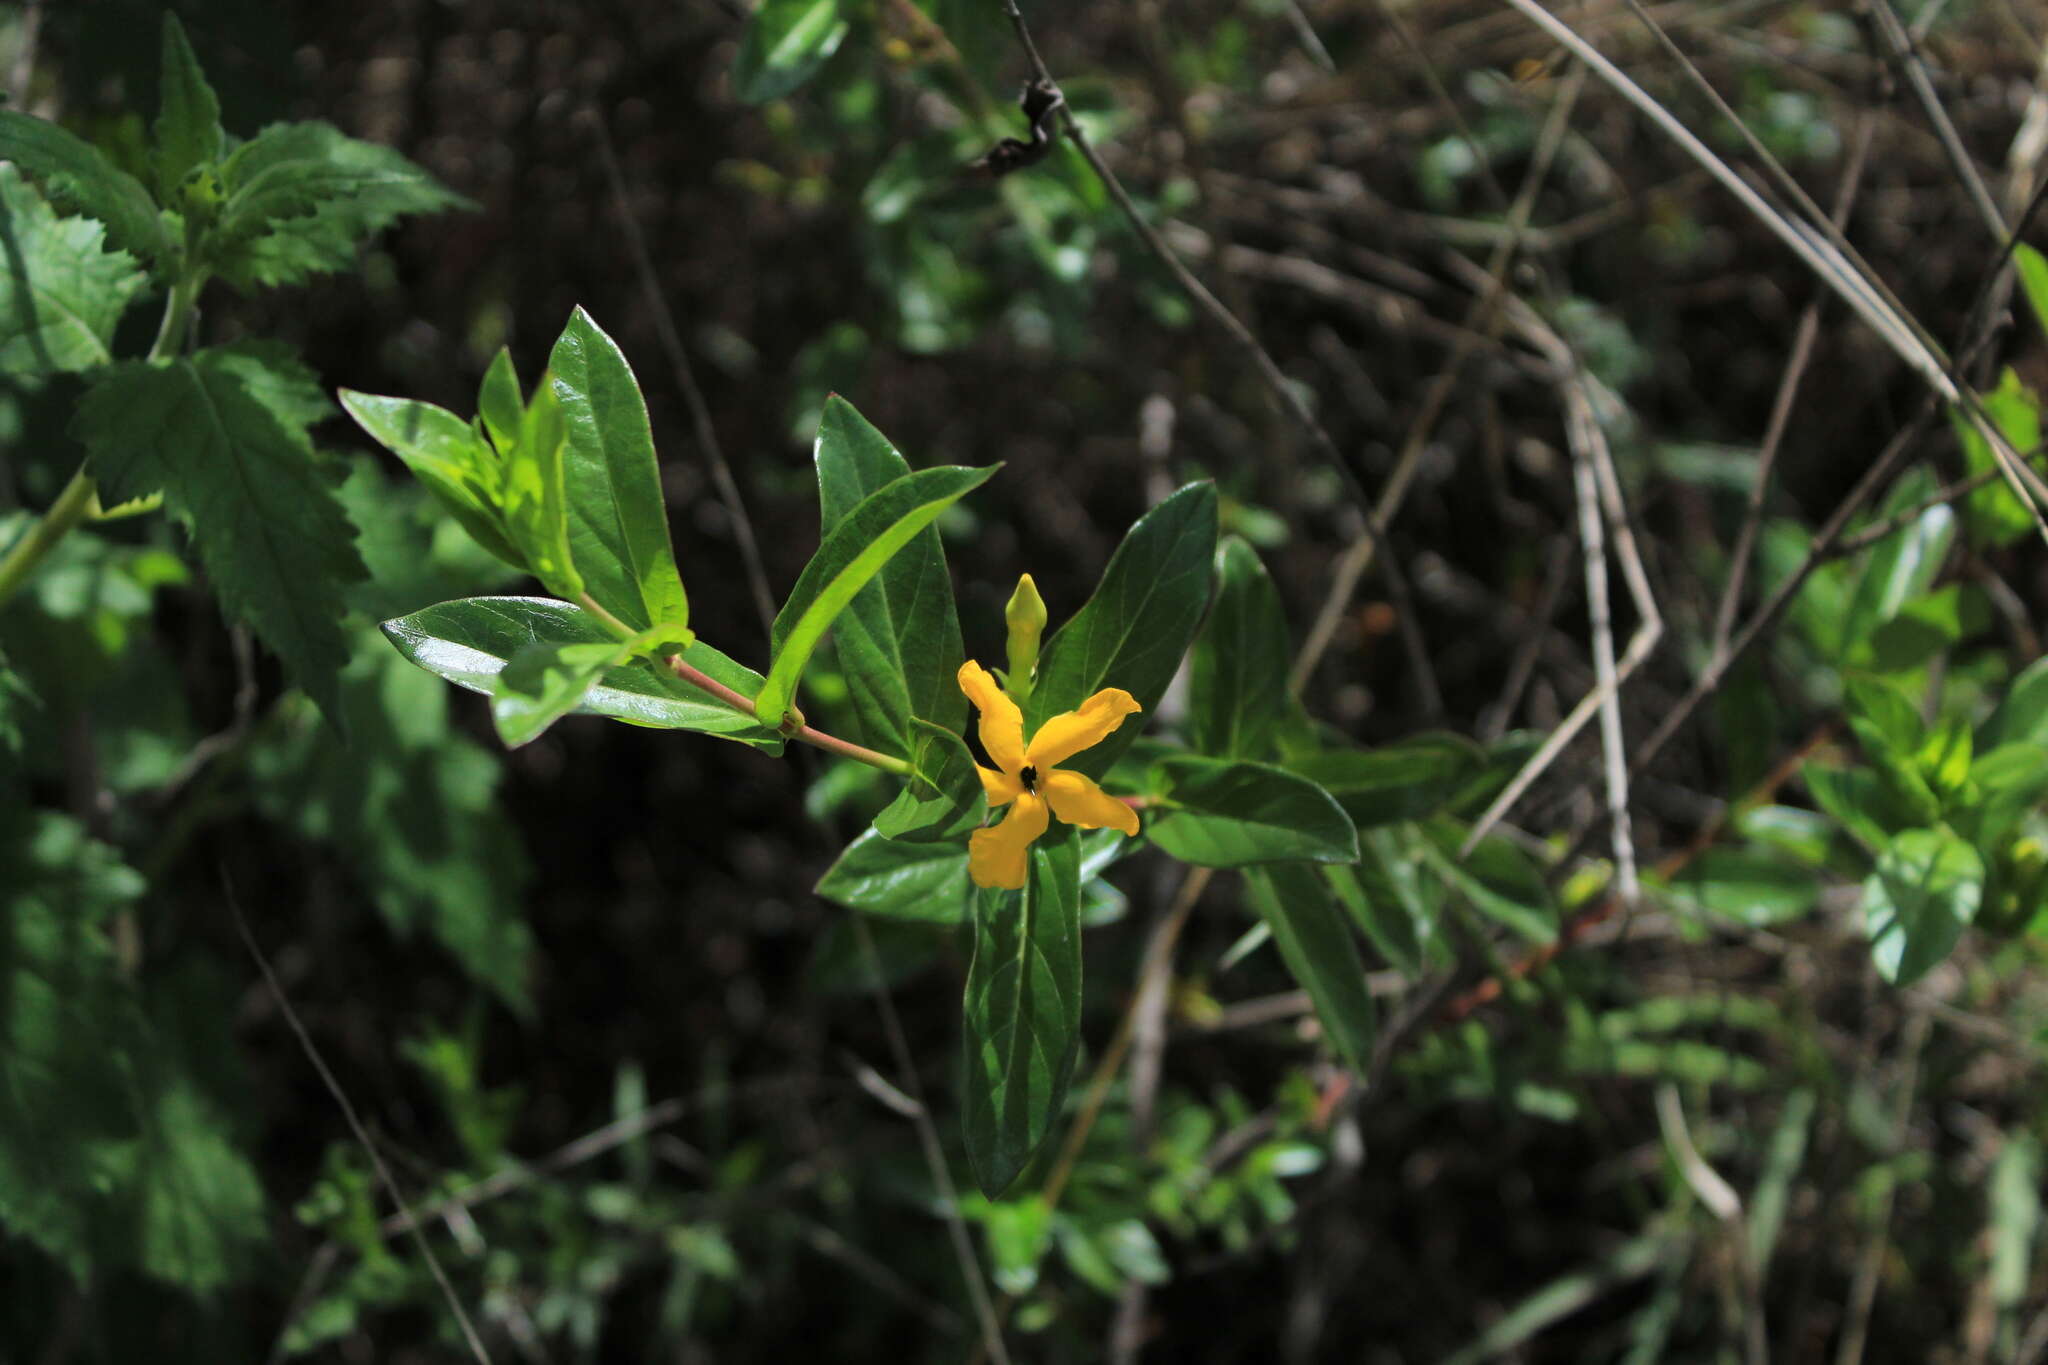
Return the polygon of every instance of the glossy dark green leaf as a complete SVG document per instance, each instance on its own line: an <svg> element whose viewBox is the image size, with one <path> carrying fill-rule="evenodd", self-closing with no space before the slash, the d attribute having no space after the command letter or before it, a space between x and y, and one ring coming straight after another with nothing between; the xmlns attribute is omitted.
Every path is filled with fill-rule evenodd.
<svg viewBox="0 0 2048 1365"><path fill-rule="evenodd" d="M977 469L947 466L906 474L866 496L836 521L778 613L771 636L772 663L758 703L764 716L781 717L792 703L801 675L816 645L866 586L948 507L992 476L1000 465Z"/></svg>
<svg viewBox="0 0 2048 1365"><path fill-rule="evenodd" d="M1243 875L1249 899L1267 926L1289 970L1308 993L1326 1033L1342 1058L1362 1075L1369 1067L1375 1031L1375 1013L1363 966L1344 914L1336 907L1329 887L1313 866L1294 862L1249 869Z"/></svg>
<svg viewBox="0 0 2048 1365"><path fill-rule="evenodd" d="M88 449L91 472L110 503L163 491L168 508L188 527L220 601L285 661L295 679L338 724L336 676L348 658L342 589L365 574L354 545L355 532L317 458L307 430L332 410L311 374L278 345L241 343L163 362L129 362L99 371L77 410L72 429Z"/></svg>
<svg viewBox="0 0 2048 1365"><path fill-rule="evenodd" d="M585 698L607 672L624 664L631 655L631 649L615 640L578 643L530 643L515 650L493 681L491 714L496 731L506 747L519 747L535 739L559 719L584 707Z"/></svg>
<svg viewBox="0 0 2048 1365"><path fill-rule="evenodd" d="M983 1193L994 1199L1013 1182L1041 1146L1061 1112L1079 1048L1082 982L1079 911L1079 842L1070 829L1060 827L1032 847L1029 879L1023 891L979 890L974 897L974 951L964 1001L963 1126L970 1166Z"/></svg>
<svg viewBox="0 0 2048 1365"><path fill-rule="evenodd" d="M911 723L914 716L956 733L965 722L967 705L955 678L964 655L951 582L938 529L928 524L858 592L832 626L833 638L864 744L906 758L919 741ZM902 455L843 398L827 398L814 447L823 540L866 498L912 471Z"/></svg>
<svg viewBox="0 0 2048 1365"><path fill-rule="evenodd" d="M1273 730L1288 705L1287 675L1290 646L1284 611L1277 591L1252 547L1236 537L1225 537L1215 556L1216 600L1191 655L1188 734L1191 746L1198 752L1217 757L1266 758Z"/></svg>
<svg viewBox="0 0 2048 1365"><path fill-rule="evenodd" d="M0 369L13 376L85 371L112 362L110 347L115 324L148 280L131 255L105 249L105 227L90 218L60 218L14 166L0 164L0 247L4 247L6 268L0 271Z"/></svg>
<svg viewBox="0 0 2048 1365"><path fill-rule="evenodd" d="M750 19L733 69L734 90L745 102L758 103L781 98L801 86L836 52L850 27L840 0L762 0Z"/></svg>
<svg viewBox="0 0 2048 1365"><path fill-rule="evenodd" d="M175 243L145 185L113 165L97 148L52 123L9 110L0 110L0 159L10 160L43 183L46 193L60 209L76 211L105 225L107 245L115 249L128 251L152 263L161 263L176 253Z"/></svg>
<svg viewBox="0 0 2048 1365"><path fill-rule="evenodd" d="M1330 792L1360 829L1422 818L1436 814L1460 795L1487 768L1483 751L1470 741L1450 733L1419 734L1372 750L1330 750L1290 762L1287 767Z"/></svg>
<svg viewBox="0 0 2048 1365"><path fill-rule="evenodd" d="M1919 829L1901 832L1890 841L1863 887L1863 907L1874 963L1886 981L1902 986L1913 983L1946 958L1979 909L1985 877L1984 864L1972 846L1945 830Z"/></svg>
<svg viewBox="0 0 2048 1365"><path fill-rule="evenodd" d="M566 432L563 463L572 558L591 598L635 630L657 625L688 626L688 600L677 572L648 415L638 383L618 346L578 307L551 352L550 369Z"/></svg>
<svg viewBox="0 0 2048 1365"><path fill-rule="evenodd" d="M344 389L338 394L342 406L364 431L402 461L477 543L505 562L524 570L525 558L513 544L498 505L500 483L496 454L484 446L471 426L447 410L418 400L371 395Z"/></svg>
<svg viewBox="0 0 2048 1365"><path fill-rule="evenodd" d="M446 602L383 624L384 633L406 658L424 669L469 690L493 695L496 676L522 647L533 644L617 645L617 641L595 617L573 604L539 597L478 597ZM680 680L655 661L638 660L607 672L583 699L580 710L654 728L693 730L780 752L782 736ZM699 640L683 653L684 661L742 695L752 696L760 686L760 677Z"/></svg>
<svg viewBox="0 0 2048 1365"><path fill-rule="evenodd" d="M1196 632L1210 597L1217 530L1214 485L1196 483L1181 488L1139 519L1119 545L1091 599L1046 640L1026 715L1027 735L1052 714L1075 709L1089 696L1106 687L1123 688L1148 712L1158 704ZM1099 778L1139 735L1143 725L1135 719L1061 766Z"/></svg>
<svg viewBox="0 0 2048 1365"><path fill-rule="evenodd" d="M171 205L176 188L189 172L214 165L221 157L224 140L218 100L206 79L177 16L167 11L164 16L161 53L160 110L154 129L158 188L161 201Z"/></svg>
<svg viewBox="0 0 2048 1365"><path fill-rule="evenodd" d="M980 822L984 795L972 756L960 734L919 721L913 723L919 739L913 759L914 773L906 788L874 819L874 827L888 839L916 842L965 838L966 831Z"/></svg>
<svg viewBox="0 0 2048 1365"><path fill-rule="evenodd" d="M1188 755L1169 758L1154 766L1152 780L1158 802L1144 831L1154 844L1175 857L1201 867L1232 868L1262 863L1300 861L1350 863L1359 858L1357 831L1336 801L1315 783L1277 766L1246 761L1227 761Z"/></svg>
<svg viewBox="0 0 2048 1365"><path fill-rule="evenodd" d="M968 879L965 835L948 843L914 843L885 838L871 828L850 844L817 885L818 894L848 909L889 918L948 924L959 923L967 917L973 890Z"/></svg>

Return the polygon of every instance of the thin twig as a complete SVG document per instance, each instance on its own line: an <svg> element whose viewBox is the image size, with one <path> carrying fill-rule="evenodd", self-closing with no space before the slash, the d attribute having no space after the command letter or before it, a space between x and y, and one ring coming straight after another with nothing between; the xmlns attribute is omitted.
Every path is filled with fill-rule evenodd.
<svg viewBox="0 0 2048 1365"><path fill-rule="evenodd" d="M912 768L905 760L867 748L818 730L805 723L780 730L787 737L842 757L848 758L899 776L909 776ZM705 692L740 713L759 719L753 700L724 685L683 661L683 657L679 654L666 657L665 664L677 678Z"/></svg>
<svg viewBox="0 0 2048 1365"><path fill-rule="evenodd" d="M625 232L626 239L677 384L685 396L698 443L708 459L712 481L726 509L764 636L772 635L775 606L753 527L683 344L671 304L664 293L636 215L632 211L605 117L595 102L585 109L603 168Z"/></svg>
<svg viewBox="0 0 2048 1365"><path fill-rule="evenodd" d="M1597 422L1582 399L1573 403L1567 421L1574 427L1592 426L1592 436L1580 429L1571 441L1573 449L1573 481L1578 508L1590 630L1601 726L1604 774L1612 817L1612 842L1619 893L1625 905L1633 906L1638 898L1636 860L1629 819L1628 783L1619 700L1602 517L1590 443L1597 438Z"/></svg>
<svg viewBox="0 0 2048 1365"><path fill-rule="evenodd" d="M1993 242L2002 244L2010 234L2006 220L1945 110L1929 76L1915 37L1906 30L1887 0L1866 0L1865 6L1895 57L1905 70L1907 81L1934 131L1944 153Z"/></svg>
<svg viewBox="0 0 2048 1365"><path fill-rule="evenodd" d="M410 1206L346 1093L324 1059L290 1001L271 964L254 937L231 885L224 884L224 897L243 943L255 960L275 1000L312 1066L341 1110L352 1133L370 1161L380 1183L397 1209L411 1219ZM491 1365L490 1358L456 1291L416 1219L411 1226L412 1237L460 1328L472 1356L483 1365Z"/></svg>

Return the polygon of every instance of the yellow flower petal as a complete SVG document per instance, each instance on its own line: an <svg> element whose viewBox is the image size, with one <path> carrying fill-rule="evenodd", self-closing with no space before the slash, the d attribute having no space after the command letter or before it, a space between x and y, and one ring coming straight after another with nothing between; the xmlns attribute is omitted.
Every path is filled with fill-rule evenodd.
<svg viewBox="0 0 2048 1365"><path fill-rule="evenodd" d="M977 764L976 769L987 797L988 804L992 807L999 807L1012 801L1024 791L1021 781L1009 775L988 769Z"/></svg>
<svg viewBox="0 0 2048 1365"><path fill-rule="evenodd" d="M1045 800L1027 791L1019 795L1006 818L998 825L972 831L969 842L969 869L972 882L985 888L1022 889L1027 879L1029 845L1044 833L1049 823L1049 814Z"/></svg>
<svg viewBox="0 0 2048 1365"><path fill-rule="evenodd" d="M1107 794L1093 781L1082 774L1066 771L1051 771L1040 775L1038 789L1057 817L1064 822L1088 829L1115 828L1133 837L1140 831L1137 812L1125 803Z"/></svg>
<svg viewBox="0 0 2048 1365"><path fill-rule="evenodd" d="M1120 689L1111 688L1096 692L1079 709L1050 717L1038 729L1025 755L1025 762L1043 772L1076 753L1095 745L1119 727L1126 716L1143 710L1130 694Z"/></svg>
<svg viewBox="0 0 2048 1365"><path fill-rule="evenodd" d="M980 713L979 736L988 755L1004 773L1014 777L1025 764L1021 713L1015 701L1002 691L993 676L975 661L969 660L962 665L957 674L958 685Z"/></svg>

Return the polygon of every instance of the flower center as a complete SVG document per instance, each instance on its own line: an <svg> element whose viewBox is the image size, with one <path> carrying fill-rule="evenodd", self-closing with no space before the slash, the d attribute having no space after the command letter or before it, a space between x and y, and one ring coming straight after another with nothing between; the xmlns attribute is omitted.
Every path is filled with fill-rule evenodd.
<svg viewBox="0 0 2048 1365"><path fill-rule="evenodd" d="M1039 776L1034 766L1026 765L1019 771L1019 779L1026 792L1035 794L1035 787Z"/></svg>

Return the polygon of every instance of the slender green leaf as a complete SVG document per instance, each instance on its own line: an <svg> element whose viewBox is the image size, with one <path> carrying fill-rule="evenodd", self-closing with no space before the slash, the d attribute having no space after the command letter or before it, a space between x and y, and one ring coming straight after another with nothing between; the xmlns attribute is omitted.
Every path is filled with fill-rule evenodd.
<svg viewBox="0 0 2048 1365"><path fill-rule="evenodd" d="M1417 975L1442 955L1436 923L1443 892L1413 848L1419 837L1412 827L1384 826L1360 830L1360 861L1356 866L1326 865L1323 873L1337 899L1372 945L1390 964Z"/></svg>
<svg viewBox="0 0 2048 1365"><path fill-rule="evenodd" d="M1114 553L1091 599L1045 642L1026 716L1026 733L1032 733L1049 716L1076 708L1094 692L1109 686L1124 689L1147 711L1157 706L1197 630L1210 595L1217 532L1215 488L1210 483L1185 485L1136 522ZM1131 722L1061 766L1099 778L1139 735L1141 725Z"/></svg>
<svg viewBox="0 0 2048 1365"><path fill-rule="evenodd" d="M807 81L837 50L850 27L839 0L761 0L748 24L733 70L734 87L740 98L749 103L761 103L786 96Z"/></svg>
<svg viewBox="0 0 2048 1365"><path fill-rule="evenodd" d="M581 599L586 587L572 543L572 519L567 477L570 455L561 403L551 388L544 386L537 391L521 417L517 437L509 451L501 452L499 505L509 537L530 571L554 594L567 599ZM616 566L599 551L590 557L602 573L610 573ZM636 627L638 612L619 619L630 629Z"/></svg>
<svg viewBox="0 0 2048 1365"><path fill-rule="evenodd" d="M1487 768L1484 752L1470 741L1450 733L1419 734L1372 750L1331 750L1290 761L1288 768L1327 789L1360 828L1425 818L1440 811L1461 795Z"/></svg>
<svg viewBox="0 0 2048 1365"><path fill-rule="evenodd" d="M1991 1262L1987 1273L1994 1305L2005 1315L2015 1314L2026 1301L2033 1263L2033 1247L2041 1217L2040 1183L2042 1156L2040 1140L2022 1129L2008 1132L1989 1173L1985 1194L1991 1233Z"/></svg>
<svg viewBox="0 0 2048 1365"><path fill-rule="evenodd" d="M0 324L0 369L14 376L84 371L110 363L113 328L148 279L128 253L104 250L104 226L88 218L59 218L14 166L0 165Z"/></svg>
<svg viewBox="0 0 2048 1365"><path fill-rule="evenodd" d="M158 196L163 203L174 204L173 194L189 172L216 164L222 155L224 140L218 100L208 83L178 19L168 11L164 14L161 56L160 111L155 127Z"/></svg>
<svg viewBox="0 0 2048 1365"><path fill-rule="evenodd" d="M1332 900L1329 887L1313 866L1293 862L1249 869L1243 875L1251 903L1272 932L1274 941L1294 978L1307 990L1327 1035L1349 1066L1362 1074L1369 1068L1375 1031L1375 1010L1366 982L1364 968L1345 919Z"/></svg>
<svg viewBox="0 0 2048 1365"><path fill-rule="evenodd" d="M966 919L973 890L969 883L964 839L945 843L914 843L889 839L871 828L850 844L817 885L818 894L848 909L889 918L956 925Z"/></svg>
<svg viewBox="0 0 2048 1365"><path fill-rule="evenodd" d="M1152 816L1146 833L1155 844L1176 858L1201 866L1227 868L1274 862L1355 862L1359 855L1356 829L1335 800L1315 783L1274 765L1183 755L1169 758L1154 766L1151 777L1162 808Z"/></svg>
<svg viewBox="0 0 2048 1365"><path fill-rule="evenodd" d="M510 451L517 443L526 407L517 373L508 349L501 346L490 363L480 384L477 402L477 416L483 428L482 434L499 452Z"/></svg>
<svg viewBox="0 0 2048 1365"><path fill-rule="evenodd" d="M408 660L452 683L489 696L494 693L496 676L522 647L532 644L617 644L601 622L574 604L535 597L479 597L446 602L382 624L385 635ZM580 703L583 711L653 728L694 730L780 753L783 737L679 679L654 661L638 660L608 672ZM759 677L700 640L681 655L687 663L743 695L752 696L762 684Z"/></svg>
<svg viewBox="0 0 2048 1365"><path fill-rule="evenodd" d="M1521 848L1498 833L1489 834L1462 860L1457 855L1468 828L1461 822L1439 817L1422 825L1427 837L1416 842L1415 850L1446 884L1461 893L1476 910L1533 942L1554 940L1559 924L1558 910L1541 870Z"/></svg>
<svg viewBox="0 0 2048 1365"><path fill-rule="evenodd" d="M1980 907L1985 876L1983 861L1971 846L1944 829L1914 829L1893 836L1863 887L1863 909L1874 960L1882 977L1896 985L1910 985L1947 957Z"/></svg>
<svg viewBox="0 0 2048 1365"><path fill-rule="evenodd" d="M937 526L925 526L854 598L833 626L833 639L864 743L885 752L908 758L920 742L911 722L916 718L955 732L965 722L967 706L955 678L964 654L951 583ZM821 541L865 499L911 471L903 456L843 398L828 397L816 436L815 459L821 507Z"/></svg>
<svg viewBox="0 0 2048 1365"><path fill-rule="evenodd" d="M75 210L105 225L107 244L161 266L176 252L175 244L144 184L114 166L97 148L52 123L9 110L0 110L0 159L11 160L43 183L46 193L60 208Z"/></svg>
<svg viewBox="0 0 2048 1365"><path fill-rule="evenodd" d="M1044 1141L1061 1112L1079 1048L1082 982L1079 911L1079 841L1064 826L1032 846L1029 879L1023 891L980 890L974 896L974 949L964 1001L964 1130L970 1166L983 1193L994 1199L1015 1180Z"/></svg>
<svg viewBox="0 0 2048 1365"><path fill-rule="evenodd" d="M1765 1150L1762 1172L1750 1197L1746 1220L1750 1259L1756 1273L1761 1274L1771 1261L1799 1170L1803 1162L1818 1098L1812 1089L1800 1088L1787 1095L1782 1113Z"/></svg>
<svg viewBox="0 0 2048 1365"><path fill-rule="evenodd" d="M1817 903L1821 888L1814 868L1765 849L1715 848L1700 854L1673 883L1672 890L1684 905L1760 928L1780 924L1802 917Z"/></svg>
<svg viewBox="0 0 2048 1365"><path fill-rule="evenodd" d="M342 406L367 434L403 461L476 542L500 559L524 571L525 558L513 544L498 506L499 484L498 457L479 440L473 428L445 409L417 400L371 395L343 389L338 394Z"/></svg>
<svg viewBox="0 0 2048 1365"><path fill-rule="evenodd" d="M1189 737L1192 748L1212 757L1266 758L1273 728L1288 704L1287 671L1290 649L1285 615L1277 591L1252 547L1234 536L1224 538L1215 556L1216 600L1192 653L1189 701Z"/></svg>
<svg viewBox="0 0 2048 1365"><path fill-rule="evenodd" d="M79 405L73 429L88 451L91 471L110 500L137 498L162 489L168 506L190 530L220 601L282 657L297 681L338 724L336 676L349 654L339 622L345 611L342 587L365 574L354 546L355 531L317 459L306 429L331 410L311 374L278 345L244 343L163 362L129 362L99 372Z"/></svg>
<svg viewBox="0 0 2048 1365"><path fill-rule="evenodd" d="M825 633L882 568L948 507L992 476L1000 465L983 468L937 467L902 476L868 495L837 521L808 565L778 615L771 635L772 663L758 702L764 717L781 717L789 708L809 657Z"/></svg>
<svg viewBox="0 0 2048 1365"><path fill-rule="evenodd" d="M2014 263L2023 291L2040 326L2048 330L2048 260L2035 247L2019 242L2013 248Z"/></svg>
<svg viewBox="0 0 2048 1365"><path fill-rule="evenodd" d="M1955 538L1956 514L1945 504L1926 508L1902 530L1878 542L1857 562L1855 582L1843 612L1840 638L1847 661L1859 660L1868 649L1870 638L1877 628L1893 618L1906 602L1930 590L1942 567ZM1876 516L1896 515L1920 503L1934 492L1932 476L1916 469L1896 483Z"/></svg>
<svg viewBox="0 0 2048 1365"><path fill-rule="evenodd" d="M658 625L686 629L690 607L676 567L648 415L636 378L618 346L578 307L551 352L550 368L567 435L563 461L572 559L593 600L636 630Z"/></svg>
<svg viewBox="0 0 2048 1365"><path fill-rule="evenodd" d="M1442 1359L1441 1365L1476 1365L1505 1357L1552 1325L1673 1262L1683 1260L1690 1246L1684 1234L1660 1230L1625 1240L1585 1266L1561 1275L1507 1309L1464 1347Z"/></svg>

